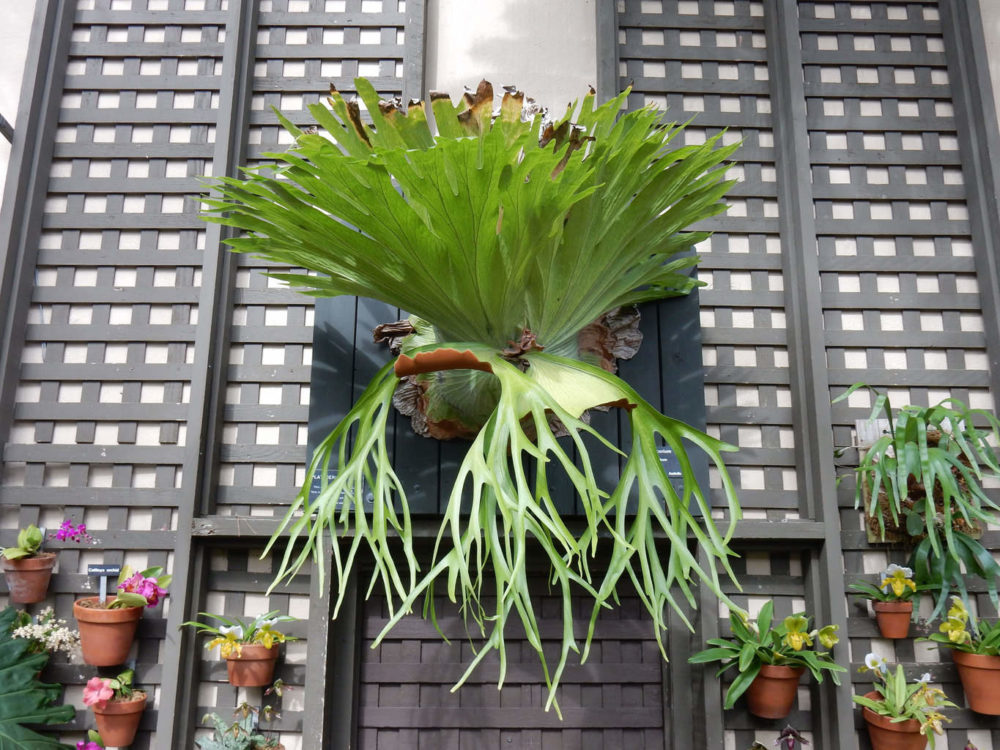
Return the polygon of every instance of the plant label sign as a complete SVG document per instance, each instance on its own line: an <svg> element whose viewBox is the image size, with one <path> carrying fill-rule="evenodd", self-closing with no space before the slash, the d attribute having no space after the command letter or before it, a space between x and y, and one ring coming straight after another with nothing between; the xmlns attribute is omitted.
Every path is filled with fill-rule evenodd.
<svg viewBox="0 0 1000 750"><path fill-rule="evenodd" d="M121 572L121 566L112 564L101 564L97 565L88 565L88 576L98 576L100 579L100 590L99 594L101 603L104 604L107 598L108 584L108 578L112 577L117 579Z"/></svg>
<svg viewBox="0 0 1000 750"><path fill-rule="evenodd" d="M309 498L311 504L318 500L323 484L323 473L321 469L317 469L312 476L312 481L310 487ZM364 497L364 501L367 506L373 506L374 502L374 497L371 490L367 489ZM337 470L333 469L328 469L326 476L326 483L332 482L337 477ZM342 497L337 500L336 509L342 508L343 503Z"/></svg>
<svg viewBox="0 0 1000 750"><path fill-rule="evenodd" d="M855 425L855 429L857 437L856 441L859 447L866 447L871 445L877 441L882 435L889 433L889 420L884 419L866 420L856 420Z"/></svg>
<svg viewBox="0 0 1000 750"><path fill-rule="evenodd" d="M661 447L657 450L662 465L667 476L678 493L682 492L683 486L683 474L680 463L672 449L668 447Z"/></svg>

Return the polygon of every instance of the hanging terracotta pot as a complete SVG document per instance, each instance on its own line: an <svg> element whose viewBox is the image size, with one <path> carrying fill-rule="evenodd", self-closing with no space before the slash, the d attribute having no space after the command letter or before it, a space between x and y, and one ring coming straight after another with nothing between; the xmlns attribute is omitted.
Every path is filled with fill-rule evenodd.
<svg viewBox="0 0 1000 750"><path fill-rule="evenodd" d="M241 654L232 654L227 657L227 666L229 681L231 685L239 687L261 687L272 684L278 650L278 645L274 644L270 649L260 644L243 644Z"/></svg>
<svg viewBox="0 0 1000 750"><path fill-rule="evenodd" d="M1000 656L981 655L952 650L952 658L956 665L969 706L975 712L987 715L1000 716Z"/></svg>
<svg viewBox="0 0 1000 750"><path fill-rule="evenodd" d="M98 596L77 600L74 604L73 611L79 627L81 647L84 663L96 666L116 666L124 663L127 659L144 608L140 606L111 609L107 609L100 604Z"/></svg>
<svg viewBox="0 0 1000 750"><path fill-rule="evenodd" d="M5 577L11 601L17 603L28 604L42 602L46 597L51 576L57 557L55 553L43 553L11 560L1 558Z"/></svg>
<svg viewBox="0 0 1000 750"><path fill-rule="evenodd" d="M926 736L920 733L920 722L914 719L894 723L890 718L880 715L866 707L863 710L863 716L866 722L873 750L922 750L927 746L928 740ZM866 693L865 697L874 700L879 700L883 697L878 693L874 691Z"/></svg>
<svg viewBox="0 0 1000 750"><path fill-rule="evenodd" d="M903 602L873 602L873 606L880 631L883 638L892 639L905 639L908 635L913 608L913 604L910 600Z"/></svg>
<svg viewBox="0 0 1000 750"><path fill-rule="evenodd" d="M768 665L764 664L746 693L749 712L761 718L772 719L781 719L789 714L795 701L799 679L805 670L805 667L792 667Z"/></svg>
<svg viewBox="0 0 1000 750"><path fill-rule="evenodd" d="M129 700L109 700L102 709L92 705L97 726L97 730L106 746L111 747L125 747L130 745L134 740L147 700L146 694L137 690Z"/></svg>

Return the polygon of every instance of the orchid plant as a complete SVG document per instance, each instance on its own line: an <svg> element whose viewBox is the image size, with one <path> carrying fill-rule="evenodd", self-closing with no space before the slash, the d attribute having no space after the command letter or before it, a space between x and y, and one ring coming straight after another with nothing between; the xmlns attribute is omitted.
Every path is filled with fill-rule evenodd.
<svg viewBox="0 0 1000 750"><path fill-rule="evenodd" d="M201 612L200 616L210 618L221 624L213 625L196 621L189 621L181 624L195 628L200 633L214 636L206 645L207 650L218 647L223 658L228 658L233 655L240 656L244 645L258 644L270 649L275 644L297 639L293 636L289 636L273 627L279 623L294 621L298 618L286 615L278 615L278 609L258 616L252 620L246 620L239 618L229 618L219 615Z"/></svg>
<svg viewBox="0 0 1000 750"><path fill-rule="evenodd" d="M130 669L122 672L114 678L92 677L84 687L83 696L83 702L85 706L101 709L105 708L108 702L115 701L129 701L136 692L143 693L134 687L133 683L134 677L134 671Z"/></svg>
<svg viewBox="0 0 1000 750"><path fill-rule="evenodd" d="M876 586L864 581L860 581L850 584L849 588L868 599L881 602L908 602L919 589L913 578L913 569L893 563L889 565L881 575L881 584Z"/></svg>
<svg viewBox="0 0 1000 750"><path fill-rule="evenodd" d="M108 609L132 607L151 607L156 605L167 592L167 587L172 579L172 575L164 575L162 567L158 566L151 567L139 572L133 572L130 566L125 565L122 569L119 576L116 595L108 604Z"/></svg>
<svg viewBox="0 0 1000 750"><path fill-rule="evenodd" d="M874 689L881 697L876 698L854 695L853 699L855 703L889 719L894 723L916 719L920 724L920 732L927 737L931 748L935 748L935 735L943 734L943 721L949 721L939 709L955 706L940 688L929 688L930 674L926 673L913 683L907 683L902 665L897 665L894 672L889 670L885 658L870 652L865 659L865 665L858 671L874 673Z"/></svg>
<svg viewBox="0 0 1000 750"><path fill-rule="evenodd" d="M265 167L246 170L245 179L217 178L206 218L245 233L228 241L233 249L308 272L271 274L317 296L355 295L374 298L411 313L399 356L379 370L340 425L317 447L306 477L322 476L316 500L308 479L266 549L283 548L275 585L314 561L321 586L326 557L332 554L339 611L358 552L366 545L374 562L370 589L381 584L391 614L375 645L424 597L425 615L434 619L434 588L441 586L485 639L456 688L491 651L499 653L501 686L507 670L504 631L510 618L519 619L542 662L551 705L570 651L582 651L573 633L572 591L586 592L594 602L581 658L586 659L598 613L614 604L622 581L632 581L651 618L662 654L667 604L685 617L676 596L696 607L695 580L729 604L719 582L720 571L733 577L728 544L741 511L721 454L736 448L667 417L580 347L579 332L614 309L687 293L695 287L693 246L709 235L685 228L724 211L726 161L736 148L712 138L703 144L678 146L681 131L651 106L621 115L628 91L597 107L593 91L550 124L524 106L524 93L508 90L494 116L492 86L485 81L456 106L443 94L410 104L406 112L380 98L366 79L354 81L372 123L362 122L359 105L333 90L329 104L308 107L319 127L300 128L278 113L296 144ZM456 411L473 439L450 490L431 562L418 564L405 488L392 465L386 432L400 378L413 378L432 409ZM525 563L533 549L541 549L551 565L550 583L562 597L564 630L554 670L544 653ZM585 411L603 405L623 408L628 443L620 450L586 421ZM717 471L726 528L718 528L716 509L691 467L690 450L704 451ZM558 510L550 482L558 474L583 508L582 530L574 530ZM622 454L621 474L605 486L592 465L593 450ZM662 445L671 448L680 466L680 481L669 478L657 452ZM600 577L591 570L591 561L605 544L610 552Z"/></svg>
<svg viewBox="0 0 1000 750"><path fill-rule="evenodd" d="M957 596L951 596L952 604L945 619L939 627L939 633L933 633L923 640L933 641L951 649L981 655L996 656L1000 655L1000 619L992 624L977 618L968 611L962 598Z"/></svg>
<svg viewBox="0 0 1000 750"><path fill-rule="evenodd" d="M736 666L738 673L725 694L725 708L730 709L758 675L762 665L770 665L807 668L818 683L823 681L824 672L828 672L835 684L840 685L838 673L848 670L832 660L828 650L812 650L815 640L823 649L832 649L839 639L836 633L838 626L830 625L810 630L810 618L803 613L792 614L772 629L773 601L769 601L762 606L755 624L742 611L735 611L729 621L733 637L707 640L711 647L690 657L689 662L698 664L716 662L722 663L717 676Z"/></svg>

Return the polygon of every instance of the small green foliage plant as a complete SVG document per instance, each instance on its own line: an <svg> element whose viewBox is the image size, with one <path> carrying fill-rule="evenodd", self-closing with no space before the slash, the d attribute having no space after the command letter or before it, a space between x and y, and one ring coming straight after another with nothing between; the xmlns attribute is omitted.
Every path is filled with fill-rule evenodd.
<svg viewBox="0 0 1000 750"><path fill-rule="evenodd" d="M38 731L37 725L67 723L75 718L75 709L69 705L56 705L63 691L62 685L42 684L37 676L50 659L47 652L32 653L27 639L13 637L12 633L18 612L12 607L6 607L0 614L0 724L0 748L31 748L35 750L70 749L66 745Z"/></svg>
<svg viewBox="0 0 1000 750"><path fill-rule="evenodd" d="M321 476L318 498L308 479L266 549L280 551L277 584L314 562L320 578L331 554L340 609L358 553L366 546L373 562L370 589L381 587L389 608L388 622L373 647L423 599L425 616L434 619L435 587L459 605L468 625L484 640L456 688L489 653L499 655L499 684L506 676L505 630L510 619L519 620L542 663L550 707L570 652L586 657L599 613L617 603L620 586L632 584L649 614L662 654L667 605L685 617L679 598L696 607L695 581L726 602L719 573L732 576L729 541L741 512L722 454L735 448L664 415L580 348L580 331L615 309L688 293L697 286L693 246L709 236L687 227L725 211L727 160L738 146L721 144L721 135L700 144L679 145L682 130L650 107L622 114L628 91L598 107L593 91L550 124L528 111L521 91L505 93L495 115L492 85L484 81L456 106L444 94L401 108L380 98L368 80L354 81L372 123L362 121L359 105L333 90L329 104L308 107L319 128L303 128L277 115L296 143L264 167L247 170L244 179L217 178L206 218L242 232L228 242L234 251L258 255L279 266L273 275L317 296L355 295L380 300L411 315L399 356L378 371L345 418L318 447L305 476ZM447 498L431 561L418 564L406 490L393 466L387 431L400 378L416 378L432 405L452 399L472 439ZM539 550L550 564L549 583L562 599L564 632L553 665L543 649L526 563ZM586 421L585 411L605 405L623 409L625 440L621 450ZM692 467L691 451L703 451L717 471L721 489L713 500ZM574 632L573 593L590 595L593 605L582 649ZM622 471L610 482L599 478L590 455L605 450L621 455ZM579 529L561 515L556 502L575 499L584 512ZM657 451L669 447L680 465L680 479L669 478ZM598 573L590 569L599 547L606 548L608 564ZM563 499L549 485L556 476L570 493ZM713 509L728 510L720 529Z"/></svg>
<svg viewBox="0 0 1000 750"><path fill-rule="evenodd" d="M19 530L16 545L2 550L3 557L8 560L14 560L37 555L40 551L44 538L42 531L35 524L31 524L23 529Z"/></svg>
<svg viewBox="0 0 1000 750"><path fill-rule="evenodd" d="M233 654L241 655L243 645L258 644L270 649L274 644L296 639L292 636L288 636L274 627L277 623L295 621L294 617L278 614L278 609L260 615L253 619L233 618L202 612L198 615L217 621L218 625L194 621L185 622L181 625L192 627L202 634L213 636L206 645L207 649L219 647L221 657L226 658Z"/></svg>
<svg viewBox="0 0 1000 750"><path fill-rule="evenodd" d="M722 662L718 676L735 667L737 674L726 693L724 707L730 710L758 675L762 665L805 667L819 683L823 681L824 673L828 673L835 684L840 685L838 673L848 671L832 659L828 650L808 650L814 647L814 638L823 649L830 649L839 641L836 624L809 630L810 618L803 613L791 615L772 628L774 602L768 601L761 609L756 622L751 622L741 611L734 611L730 619L732 638L710 639L707 643L712 646L692 656L689 661L696 664Z"/></svg>
<svg viewBox="0 0 1000 750"><path fill-rule="evenodd" d="M235 710L233 722L227 721L216 713L206 714L202 719L202 723L211 725L213 729L212 736L195 739L195 744L202 750L275 750L281 746L278 737L270 732L262 733L259 729L259 721L272 722L278 720L280 716L271 704L258 709L243 701ZM284 688L280 679L265 691L265 696L273 695L282 696Z"/></svg>
<svg viewBox="0 0 1000 750"><path fill-rule="evenodd" d="M930 620L942 613L952 590L956 590L967 601L966 576L975 574L985 581L993 606L1000 610L997 582L1000 577L1000 566L973 533L981 525L996 521L998 506L984 491L983 480L1000 477L1000 462L991 443L1000 439L1000 420L988 411L968 408L960 399L949 398L929 407L906 405L894 411L887 394L863 383L856 383L834 400L834 404L863 388L874 398L869 420L886 418L889 429L864 450L856 470L855 506L862 507L884 540L888 522L908 535L916 543L907 564L914 570L917 586L935 591L936 606Z"/></svg>
<svg viewBox="0 0 1000 750"><path fill-rule="evenodd" d="M948 700L943 690L929 687L930 675L926 674L912 684L907 682L902 665L897 665L895 671L890 671L884 658L870 652L866 657L861 672L871 671L874 676L874 688L879 697L852 696L855 703L889 719L894 723L915 720L920 723L920 733L927 737L930 747L935 748L935 736L943 734L943 721L950 721L939 709L958 706Z"/></svg>

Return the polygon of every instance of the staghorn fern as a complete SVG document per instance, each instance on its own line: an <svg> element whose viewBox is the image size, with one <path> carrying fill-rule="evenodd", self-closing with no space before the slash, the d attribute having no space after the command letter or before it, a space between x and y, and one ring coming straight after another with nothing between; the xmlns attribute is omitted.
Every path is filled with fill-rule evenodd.
<svg viewBox="0 0 1000 750"><path fill-rule="evenodd" d="M494 116L492 88L485 82L456 107L446 96L431 94L435 136L422 103L412 102L406 113L380 100L367 80L355 82L373 122L363 125L357 104L332 91L332 111L319 103L309 109L325 135L303 131L278 114L297 142L268 169L247 170L245 181L220 177L206 218L244 231L231 248L311 272L274 275L316 296L369 296L410 312L418 332L402 342L402 354L378 373L341 423L316 449L307 477L336 465L335 478L322 480L319 498L311 500L307 481L264 554L287 535L276 585L315 559L321 577L329 534L340 605L358 552L366 545L375 561L369 592L380 584L390 605L391 618L374 645L424 597L424 615L433 618L433 589L439 583L486 638L456 689L491 649L499 653L501 687L506 667L504 632L509 617L518 617L542 662L551 705L570 651L578 651L569 598L576 587L595 600L581 659L586 657L600 610L614 603L626 577L650 614L661 651L667 604L684 616L677 595L695 607L692 584L699 581L732 607L719 585L720 571L733 578L728 543L741 512L721 454L734 448L660 413L620 379L584 359L576 345L580 330L614 308L687 293L698 284L689 275L697 260L690 247L708 236L684 228L725 210L724 163L734 149L716 143L673 147L680 130L650 107L618 117L628 92L597 108L592 92L555 124L525 116L522 93L507 93ZM486 401L485 418L458 471L428 569L417 564L405 491L388 458L385 429L401 374L430 379L430 387L465 387ZM525 557L534 547L543 550L551 563L550 582L562 594L564 630L558 663L547 664L528 586ZM594 476L588 444L619 451L581 418L587 409L603 405L623 407L630 423L630 442L617 486L602 489ZM706 488L700 487L687 454L689 444L705 452L717 468L730 519L724 532L712 520ZM574 533L557 509L547 482L552 470L566 474L584 509L583 530ZM669 481L656 451L661 440L673 450L682 468L680 492ZM602 545L610 546L610 562L601 574L590 570L590 561ZM453 350L462 369L439 372L438 350ZM555 422L569 435L564 445L556 440ZM656 538L667 538L663 559Z"/></svg>

